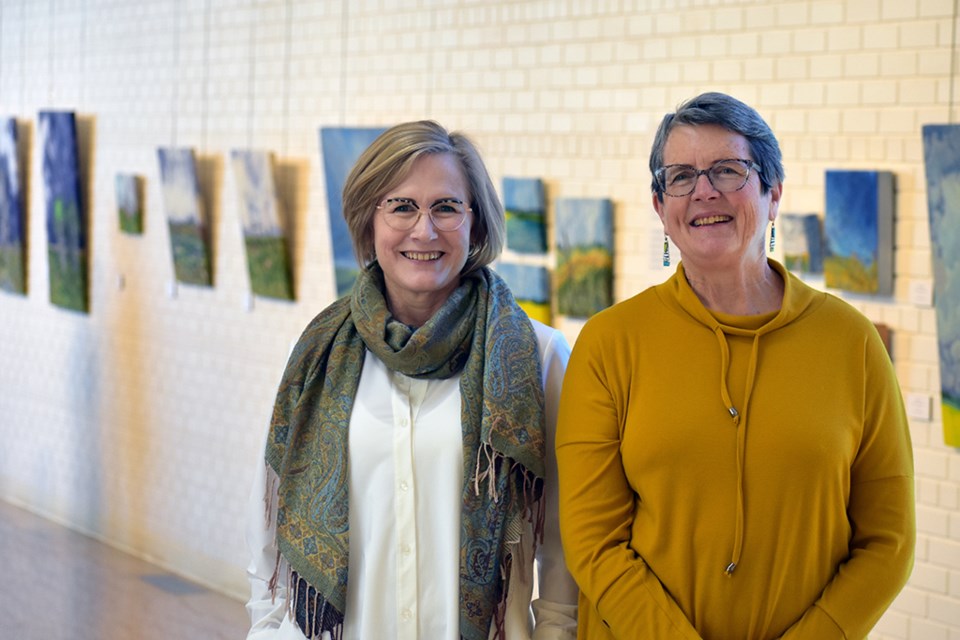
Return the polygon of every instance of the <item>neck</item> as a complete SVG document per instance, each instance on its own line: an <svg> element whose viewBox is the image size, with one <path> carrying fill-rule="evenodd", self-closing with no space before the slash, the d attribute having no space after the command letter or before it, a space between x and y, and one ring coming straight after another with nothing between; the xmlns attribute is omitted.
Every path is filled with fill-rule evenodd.
<svg viewBox="0 0 960 640"><path fill-rule="evenodd" d="M757 315L779 310L782 304L784 285L782 278L768 263L765 257L762 262L749 265L739 265L738 269L724 270L702 270L684 265L686 279L705 307L711 310L731 315Z"/></svg>

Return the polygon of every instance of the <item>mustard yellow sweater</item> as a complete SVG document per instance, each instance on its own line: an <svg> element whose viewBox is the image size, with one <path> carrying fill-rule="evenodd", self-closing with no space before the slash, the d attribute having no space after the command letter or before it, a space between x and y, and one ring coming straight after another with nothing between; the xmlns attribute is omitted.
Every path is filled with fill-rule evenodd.
<svg viewBox="0 0 960 640"><path fill-rule="evenodd" d="M769 262L786 280L781 312L751 317L722 316L707 311L684 279L682 263L671 279L594 316L583 329L573 349L562 392L557 437L561 532L568 566L580 588L579 639L700 638L708 640L845 639L864 638L908 578L912 567L915 532L912 452L902 398L891 362L871 322L837 298L810 288L774 261Z"/></svg>

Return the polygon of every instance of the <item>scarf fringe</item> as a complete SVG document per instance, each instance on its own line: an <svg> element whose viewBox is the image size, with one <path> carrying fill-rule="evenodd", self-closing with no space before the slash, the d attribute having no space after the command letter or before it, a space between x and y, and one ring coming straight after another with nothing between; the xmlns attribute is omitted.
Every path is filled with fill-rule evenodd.
<svg viewBox="0 0 960 640"><path fill-rule="evenodd" d="M332 640L342 640L344 615L325 599L322 594L301 577L288 565L287 576L287 585L293 585L287 599L287 614L296 624L308 640L315 640L321 638L324 632L329 632ZM303 615L299 615L301 602L303 606Z"/></svg>

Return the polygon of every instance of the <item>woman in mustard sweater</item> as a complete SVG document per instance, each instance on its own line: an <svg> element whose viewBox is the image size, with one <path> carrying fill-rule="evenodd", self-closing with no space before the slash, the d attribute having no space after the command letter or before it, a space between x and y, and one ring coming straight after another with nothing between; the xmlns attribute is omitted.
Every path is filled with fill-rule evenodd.
<svg viewBox="0 0 960 640"><path fill-rule="evenodd" d="M653 205L683 259L670 279L594 316L583 328L573 350L563 387L557 437L560 490L560 524L567 564L581 590L579 638L744 640L864 638L902 587L912 568L915 533L912 453L903 403L891 362L871 322L836 297L812 289L765 255L766 226L776 220L784 175L777 138L755 110L728 95L711 93L692 99L662 120L652 148Z"/></svg>

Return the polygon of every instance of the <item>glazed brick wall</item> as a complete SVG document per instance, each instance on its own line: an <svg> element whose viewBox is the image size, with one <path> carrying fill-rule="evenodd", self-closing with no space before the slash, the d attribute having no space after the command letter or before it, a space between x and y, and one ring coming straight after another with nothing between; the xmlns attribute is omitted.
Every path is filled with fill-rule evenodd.
<svg viewBox="0 0 960 640"><path fill-rule="evenodd" d="M17 117L28 147L29 293L0 295L0 496L235 596L245 598L243 527L249 482L287 351L305 323L334 298L325 190L318 140L320 126L374 126L427 117L469 133L479 142L493 176L532 176L544 179L549 197L609 197L615 204L615 296L621 300L668 276L659 263L661 228L650 203L647 154L658 119L682 100L705 90L727 91L754 105L769 120L781 140L787 173L781 212L824 212L824 171L829 168L882 169L896 173L895 290L891 297L844 296L867 316L892 327L894 363L909 405L916 457L919 538L914 576L870 637L921 640L960 640L960 452L942 445L935 316L929 294L932 284L921 125L957 121L957 21L952 0L804 0L777 2L737 0L341 0L0 0L0 114ZM42 183L36 126L38 110L75 110L84 142L91 255L91 313L64 312L48 302ZM271 150L276 156L279 197L290 229L297 298L292 304L250 297L229 150L248 147ZM176 286L160 192L156 147L194 147L212 223L215 287ZM146 182L146 231L141 237L120 234L112 182L118 172L140 174ZM580 324L559 318L557 323L574 342Z"/></svg>

